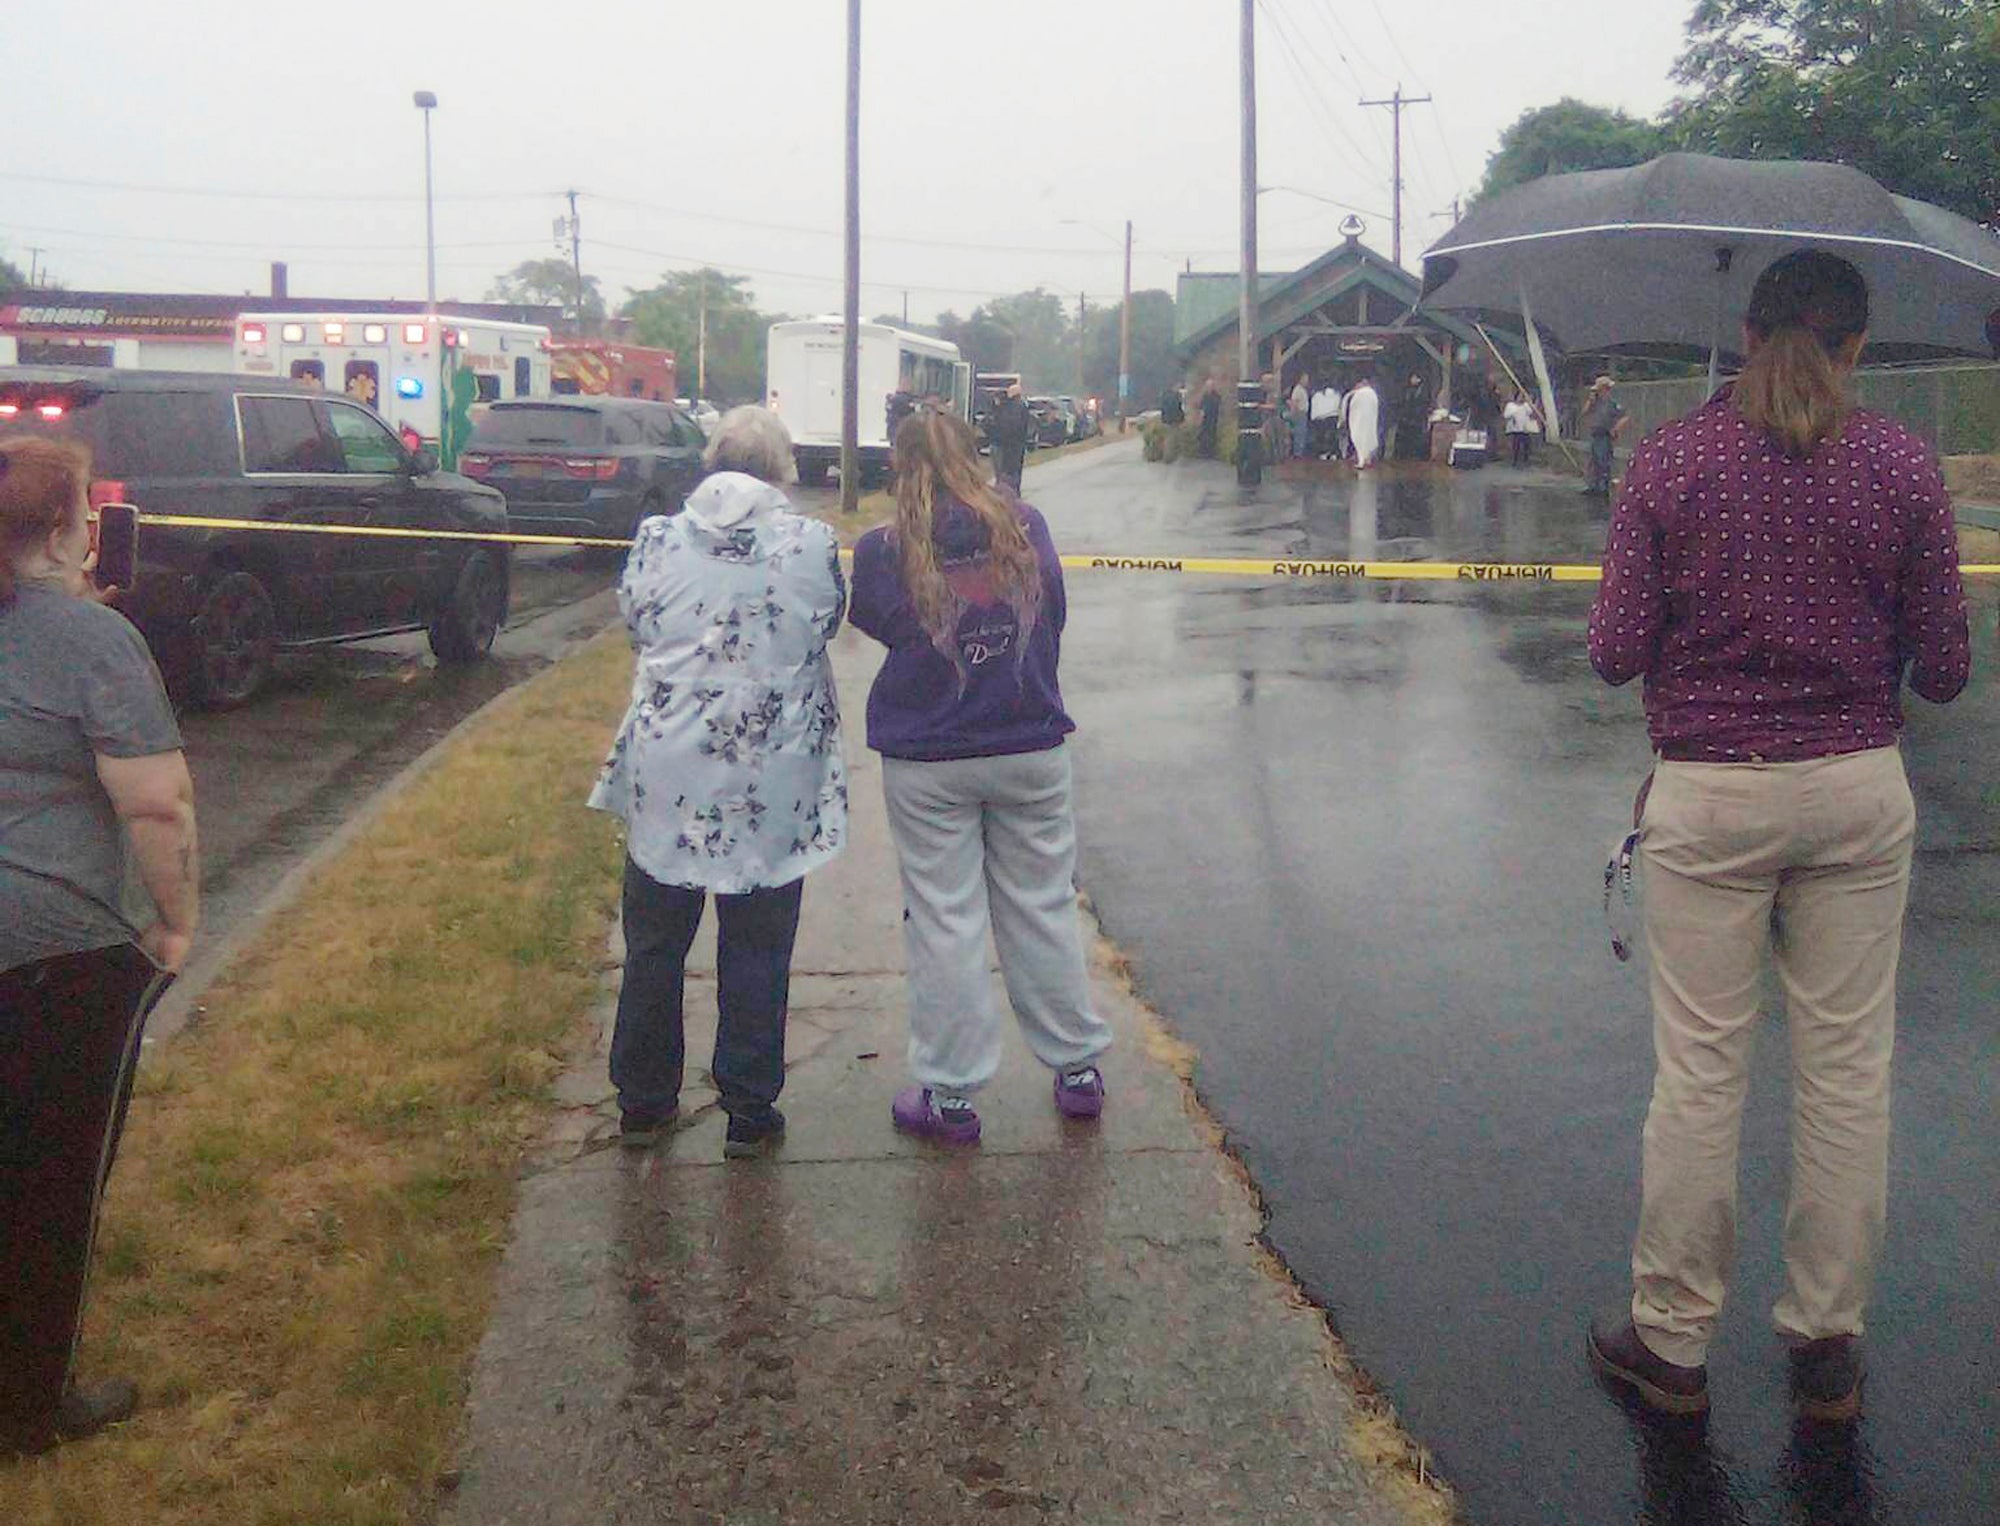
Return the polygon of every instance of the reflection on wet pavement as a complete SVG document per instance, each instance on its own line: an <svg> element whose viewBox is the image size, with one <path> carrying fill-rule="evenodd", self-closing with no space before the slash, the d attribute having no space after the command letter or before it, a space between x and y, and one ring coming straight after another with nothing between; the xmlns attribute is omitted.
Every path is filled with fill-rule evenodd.
<svg viewBox="0 0 2000 1526"><path fill-rule="evenodd" d="M1670 1521L1986 1526L2000 1518L2000 1398L1993 1331L2000 1326L2000 1139L1993 1128L2000 905L2000 685L1994 673L1992 584L1974 595L1979 669L1972 691L1946 710L1911 699L1906 751L1920 806L1919 866L1906 937L1890 1236L1871 1321L1869 1415L1846 1435L1793 1431L1768 1306L1777 1289L1789 1118L1782 1019L1773 1005L1744 1127L1739 1267L1710 1372L1718 1408L1701 1446L1631 1428L1583 1370L1583 1321L1624 1291L1651 1058L1644 974L1610 958L1599 902L1602 866L1650 762L1636 685L1613 691L1595 680L1582 649L1590 586L1308 581L1074 573L1063 682L1074 715L1085 882L1109 932L1137 962L1143 992L1202 1053L1200 1083L1267 1198L1271 1237L1486 1526ZM1108 459L1048 487L1028 480L1065 553L1596 562L1606 514L1552 472L1402 470L1273 481L1246 495L1224 469Z"/></svg>

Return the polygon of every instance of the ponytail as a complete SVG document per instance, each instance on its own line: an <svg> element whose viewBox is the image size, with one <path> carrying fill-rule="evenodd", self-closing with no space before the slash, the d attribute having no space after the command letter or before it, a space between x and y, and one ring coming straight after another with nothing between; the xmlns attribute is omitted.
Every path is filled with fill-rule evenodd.
<svg viewBox="0 0 2000 1526"><path fill-rule="evenodd" d="M1820 338L1810 328L1797 324L1781 327L1755 346L1735 384L1733 397L1738 411L1747 422L1767 432L1790 456L1805 457L1822 441L1840 433L1851 411L1844 379Z"/></svg>
<svg viewBox="0 0 2000 1526"><path fill-rule="evenodd" d="M1867 331L1870 295L1864 278L1852 264L1826 251L1808 248L1780 258L1763 271L1753 289L1745 318L1750 353L1734 387L1733 400L1740 415L1794 457L1803 457L1844 428L1851 411L1840 352Z"/></svg>

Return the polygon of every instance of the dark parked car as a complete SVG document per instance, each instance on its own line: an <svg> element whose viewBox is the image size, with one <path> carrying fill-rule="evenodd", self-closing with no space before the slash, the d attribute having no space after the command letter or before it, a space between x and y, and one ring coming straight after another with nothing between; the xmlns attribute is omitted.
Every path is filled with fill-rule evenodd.
<svg viewBox="0 0 2000 1526"><path fill-rule="evenodd" d="M569 396L545 400L518 400L493 404L478 421L459 463L461 471L500 490L505 496L513 528L530 533L629 538L645 516L677 513L702 475L701 455L707 439L691 415L664 403L600 396Z"/></svg>
<svg viewBox="0 0 2000 1526"><path fill-rule="evenodd" d="M469 662L486 654L507 611L510 567L505 546L430 538L272 532L250 525L346 525L491 534L508 528L501 495L439 468L427 451L411 452L372 409L298 384L232 375L0 367L0 434L22 429L76 438L93 452L93 502L131 502L140 510L139 573L118 605L143 632L180 697L222 708L244 703L262 686L279 649L424 629L440 661ZM190 528L146 523L161 515L244 521L245 527Z"/></svg>

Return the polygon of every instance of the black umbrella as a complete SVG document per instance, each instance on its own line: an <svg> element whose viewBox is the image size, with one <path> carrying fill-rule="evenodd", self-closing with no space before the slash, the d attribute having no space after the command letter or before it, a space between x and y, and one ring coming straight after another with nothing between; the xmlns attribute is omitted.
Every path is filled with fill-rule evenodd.
<svg viewBox="0 0 2000 1526"><path fill-rule="evenodd" d="M1744 161L1672 153L1636 167L1549 176L1484 200L1425 255L1422 308L1528 316L1570 353L1626 352L1732 355L1753 283L1771 261L1805 246L1828 249L1860 267L1871 289L1870 360L1898 361L2000 353L2000 237L1940 207L1892 194L1868 176L1845 166L1801 161Z"/></svg>

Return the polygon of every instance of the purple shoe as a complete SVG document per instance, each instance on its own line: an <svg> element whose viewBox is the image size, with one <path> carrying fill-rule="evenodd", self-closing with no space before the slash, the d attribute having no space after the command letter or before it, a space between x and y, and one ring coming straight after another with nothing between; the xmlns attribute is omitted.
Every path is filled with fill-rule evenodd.
<svg viewBox="0 0 2000 1526"><path fill-rule="evenodd" d="M892 1120L898 1130L943 1144L961 1146L978 1144L981 1136L981 1125L977 1114L970 1106L943 1108L935 1101L929 1088L910 1086L897 1094L892 1105Z"/></svg>
<svg viewBox="0 0 2000 1526"><path fill-rule="evenodd" d="M1084 1066L1057 1073L1054 1084L1054 1097L1057 1108L1064 1118L1074 1120L1094 1120L1101 1116L1105 1098L1105 1085L1100 1071L1094 1066Z"/></svg>

